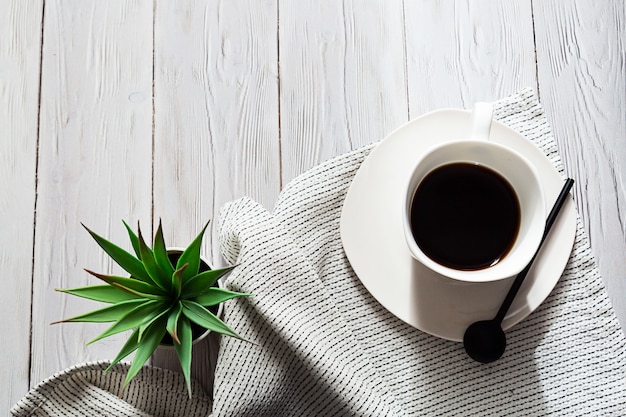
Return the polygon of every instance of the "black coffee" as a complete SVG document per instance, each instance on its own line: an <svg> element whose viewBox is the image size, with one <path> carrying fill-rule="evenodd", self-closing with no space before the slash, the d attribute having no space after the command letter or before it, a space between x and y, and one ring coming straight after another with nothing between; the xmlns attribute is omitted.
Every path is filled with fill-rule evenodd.
<svg viewBox="0 0 626 417"><path fill-rule="evenodd" d="M411 229L414 237L421 250L430 258L436 262L454 269L467 270L476 270L485 268L495 264L507 254L516 239L520 223L520 206L515 192L507 180L491 169L470 163L452 163L438 168L429 173L419 185L414 195L411 206Z"/></svg>

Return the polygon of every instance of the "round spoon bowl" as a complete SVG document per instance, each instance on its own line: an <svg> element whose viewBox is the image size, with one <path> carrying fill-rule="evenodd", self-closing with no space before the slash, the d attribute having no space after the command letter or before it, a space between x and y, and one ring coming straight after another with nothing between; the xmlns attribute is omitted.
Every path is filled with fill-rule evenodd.
<svg viewBox="0 0 626 417"><path fill-rule="evenodd" d="M463 341L465 347L468 355L476 361L483 363L490 363L500 358L504 353L506 346L506 337L500 323L495 320L482 320L474 323L467 328L464 334Z"/></svg>

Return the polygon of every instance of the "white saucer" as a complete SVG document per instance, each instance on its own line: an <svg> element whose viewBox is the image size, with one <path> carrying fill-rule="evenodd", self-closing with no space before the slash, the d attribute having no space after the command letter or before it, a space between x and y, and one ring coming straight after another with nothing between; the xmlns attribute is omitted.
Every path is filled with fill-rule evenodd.
<svg viewBox="0 0 626 417"><path fill-rule="evenodd" d="M369 292L389 311L405 322L425 332L444 339L462 341L464 330L474 321L493 318L513 280L505 280L493 283L463 283L438 275L412 258L405 242L401 216L405 193L404 187L414 164L421 154L435 144L465 137L471 128L471 112L462 110L439 110L417 118L394 131L375 147L362 164L354 178L344 202L340 225L341 238L348 259L357 275ZM507 329L524 319L544 301L558 281L569 258L576 233L577 217L571 197L564 206L503 323L503 328ZM546 217L565 181L539 148L521 135L500 123L494 121L491 132L491 140L513 148L530 160L538 170L545 188Z"/></svg>

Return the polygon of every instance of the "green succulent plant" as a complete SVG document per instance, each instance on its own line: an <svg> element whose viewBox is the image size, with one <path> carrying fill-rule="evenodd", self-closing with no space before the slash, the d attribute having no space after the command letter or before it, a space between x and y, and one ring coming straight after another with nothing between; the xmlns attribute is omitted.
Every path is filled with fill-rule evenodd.
<svg viewBox="0 0 626 417"><path fill-rule="evenodd" d="M190 376L192 343L192 325L237 338L241 337L208 309L232 298L252 295L230 291L214 286L218 279L235 267L201 271L200 248L207 224L193 241L180 255L175 265L168 255L160 222L151 248L144 242L139 226L137 235L124 221L135 255L130 253L83 226L111 258L131 276L127 277L100 274L86 269L88 273L105 282L106 284L56 290L68 294L109 304L103 308L57 322L79 322L114 323L88 344L121 332L132 330L129 338L105 372L130 354L136 352L123 386L129 383L168 334L172 340L191 396Z"/></svg>

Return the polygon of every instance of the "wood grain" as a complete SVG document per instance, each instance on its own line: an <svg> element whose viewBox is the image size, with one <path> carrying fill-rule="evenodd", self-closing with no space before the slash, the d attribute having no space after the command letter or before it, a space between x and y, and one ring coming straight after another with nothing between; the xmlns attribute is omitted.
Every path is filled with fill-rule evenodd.
<svg viewBox="0 0 626 417"><path fill-rule="evenodd" d="M408 120L404 55L403 10L401 1L349 1L341 2L327 1L281 1L279 13L281 108L282 179L284 184L312 166L345 152L382 139L387 133Z"/></svg>
<svg viewBox="0 0 626 417"><path fill-rule="evenodd" d="M626 3L619 1L538 1L534 3L540 95L569 175L576 179L575 196L579 213L586 228L599 269L623 328L626 328L626 283L624 279L626 268L626 146Z"/></svg>
<svg viewBox="0 0 626 417"><path fill-rule="evenodd" d="M54 288L76 287L95 283L81 268L86 267L103 273L120 271L81 227L80 221L104 236L130 249L121 219L133 220L142 219L149 225L151 205L151 152L152 1L126 1L88 2L79 1L45 1L44 19L38 193L35 240L32 353L31 383L35 383L73 364L93 360L112 359L122 344L123 336L119 335L87 347L86 343L109 326L73 323L50 326L50 322L95 309L99 304L55 293Z"/></svg>
<svg viewBox="0 0 626 417"><path fill-rule="evenodd" d="M3 376L0 380L0 405L11 405L24 395L29 386L30 348L30 318L33 230L35 199L39 78L42 2L11 2L1 1L0 6L0 39L4 40L0 45L0 231L0 268L3 278L3 287L0 293L0 303L3 320L1 336L3 351L0 357L0 367Z"/></svg>
<svg viewBox="0 0 626 417"><path fill-rule="evenodd" d="M529 0L519 0L500 2L463 2L447 0L438 2L424 1L407 1L405 14L408 86L411 119L431 110L448 107L461 108L471 108L476 101L489 101L507 96L523 87L536 87L536 75L531 7Z"/></svg>
<svg viewBox="0 0 626 417"><path fill-rule="evenodd" d="M195 1L158 2L155 11L155 61L154 216L163 219L167 242L174 246L187 246L208 219L216 219L219 207L228 201L247 195L271 209L280 189L277 63L277 4L273 1L238 0L229 2ZM215 361L206 350L212 343L202 342L194 347L192 375L210 392L212 385L211 369ZM220 263L218 241L210 228L204 241L203 251L215 265ZM153 357L153 364L172 369L179 369L175 352L160 351ZM215 347L216 338L209 338Z"/></svg>
<svg viewBox="0 0 626 417"><path fill-rule="evenodd" d="M207 220L215 218L219 207L225 202L247 194L270 209L279 191L278 98L276 40L276 3L242 0L228 2L188 1L157 3L155 21L155 164L154 205L155 217L163 218L167 238L175 246L185 246L196 235ZM219 252L210 232L204 250L217 258Z"/></svg>
<svg viewBox="0 0 626 417"><path fill-rule="evenodd" d="M626 149L626 3L619 1L514 0L503 2L403 0L263 0L188 0L166 1L134 0L0 0L0 213L3 219L0 237L0 267L8 279L0 296L0 313L15 320L5 320L1 337L6 349L0 360L0 408L8 409L28 388L58 371L83 361L113 359L126 335L84 346L107 326L67 324L50 327L49 322L90 310L99 305L53 292L54 288L94 284L82 267L104 272L120 272L80 226L81 221L106 237L130 249L121 219L141 223L147 236L162 217L169 245L185 247L224 203L247 194L271 210L281 187L308 168L342 153L379 140L408 119L440 107L470 107L475 101L496 99L528 86L536 88L553 129L568 173L576 179L575 198L609 294L626 330ZM211 339L194 348L194 375L209 392L218 339ZM215 264L221 264L214 228L209 229L202 252ZM177 360L171 352L158 352L151 363L178 370Z"/></svg>

